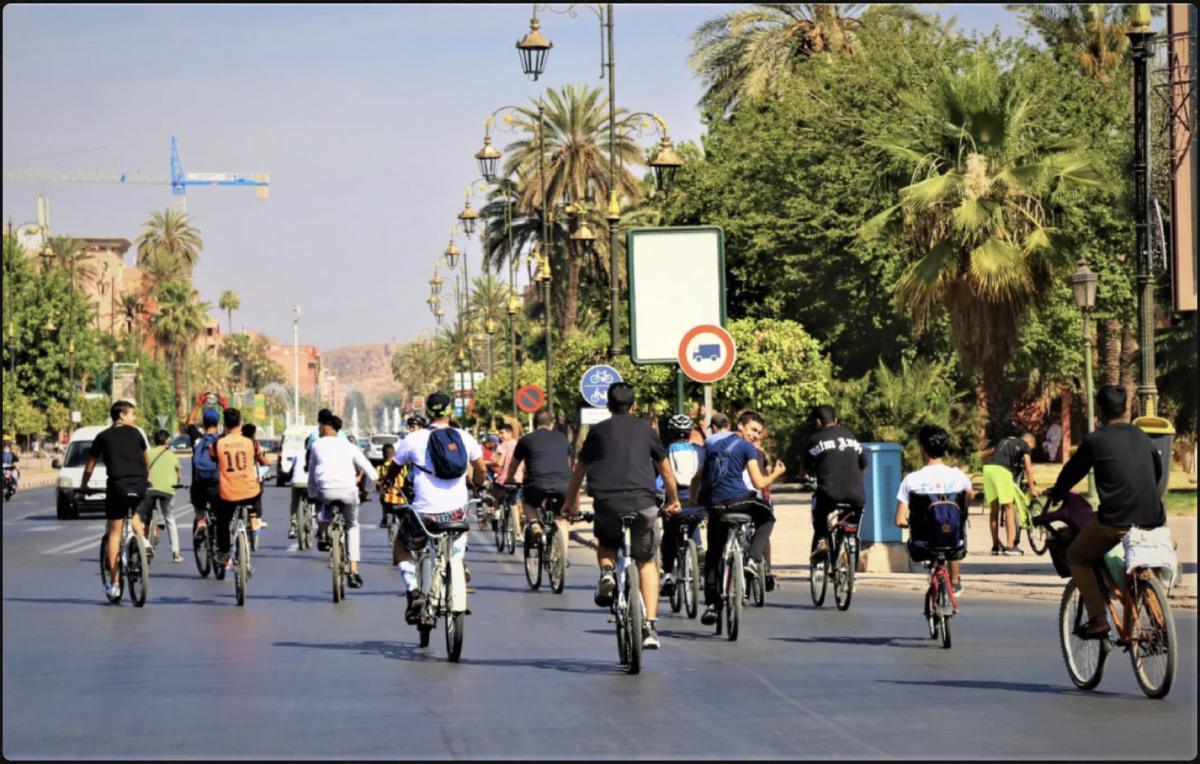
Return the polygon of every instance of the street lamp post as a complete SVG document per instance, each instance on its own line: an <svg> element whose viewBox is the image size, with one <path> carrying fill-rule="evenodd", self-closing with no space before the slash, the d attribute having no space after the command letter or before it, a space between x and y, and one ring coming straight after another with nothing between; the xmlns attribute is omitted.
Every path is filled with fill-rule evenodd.
<svg viewBox="0 0 1200 764"><path fill-rule="evenodd" d="M1154 269L1150 214L1151 196L1150 74L1149 65L1154 53L1154 33L1150 30L1151 10L1149 5L1139 4L1134 7L1131 30L1127 33L1130 43L1133 66L1134 150L1133 164L1136 208L1136 235L1139 339L1140 349L1140 378L1137 390L1141 416L1156 416L1158 394L1155 379L1154 290Z"/></svg>
<svg viewBox="0 0 1200 764"><path fill-rule="evenodd" d="M546 406L549 413L554 414L553 399L552 362L552 329L550 300L552 275L549 257L543 253L538 259L538 269L536 275L536 280L542 287L542 297L545 314L544 319L544 332L546 376Z"/></svg>
<svg viewBox="0 0 1200 764"><path fill-rule="evenodd" d="M1088 434L1095 430L1093 378L1092 358L1093 354L1093 342L1091 330L1090 314L1094 307L1099 276L1089 268L1086 257L1081 257L1077 269L1068 279L1074 295L1075 301L1081 312L1084 344L1085 386L1087 425ZM1088 471L1088 500L1095 505L1096 493L1094 472Z"/></svg>
<svg viewBox="0 0 1200 764"><path fill-rule="evenodd" d="M300 396L299 377L298 332L298 327L301 314L301 309L299 305L293 305L293 312L295 317L293 320L293 380L294 384L293 391L293 424L297 426L300 422L299 417Z"/></svg>

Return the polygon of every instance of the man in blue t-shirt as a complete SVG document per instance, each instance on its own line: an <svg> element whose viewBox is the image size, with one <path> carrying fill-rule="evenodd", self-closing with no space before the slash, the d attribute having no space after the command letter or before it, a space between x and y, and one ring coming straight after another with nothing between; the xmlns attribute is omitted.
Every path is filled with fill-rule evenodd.
<svg viewBox="0 0 1200 764"><path fill-rule="evenodd" d="M758 460L757 449L750 440L762 432L765 422L757 412L746 411L738 418L738 433L729 432L729 419L715 414L712 421L716 432L705 441L704 467L692 481L692 495L699 497L699 503L707 508L709 516L705 560L705 611L700 621L706 625L716 624L719 592L718 579L719 565L730 528L721 519L725 513L749 514L755 527L749 551L750 560L745 571L754 576L760 575L761 561L774 524L773 509L745 485L742 479L742 472L747 470L755 491L769 486L786 473L786 467L778 459L772 473L764 474Z"/></svg>

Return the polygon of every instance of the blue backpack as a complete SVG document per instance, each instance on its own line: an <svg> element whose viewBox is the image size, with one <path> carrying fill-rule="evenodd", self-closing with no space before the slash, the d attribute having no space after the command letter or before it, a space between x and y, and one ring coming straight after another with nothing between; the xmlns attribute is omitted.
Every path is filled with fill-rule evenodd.
<svg viewBox="0 0 1200 764"><path fill-rule="evenodd" d="M420 465L413 464L423 471L444 480L450 480L462 477L467 472L468 460L465 443L457 430L451 427L431 429L426 453L427 461L433 465L432 472Z"/></svg>
<svg viewBox="0 0 1200 764"><path fill-rule="evenodd" d="M700 499L702 504L710 504L713 489L735 471L734 460L732 454L733 446L736 445L737 435L729 435L706 453Z"/></svg>
<svg viewBox="0 0 1200 764"><path fill-rule="evenodd" d="M215 481L219 479L219 468L217 463L211 455L209 447L217 437L213 434L205 434L193 447L193 455L192 462L194 478L206 481Z"/></svg>

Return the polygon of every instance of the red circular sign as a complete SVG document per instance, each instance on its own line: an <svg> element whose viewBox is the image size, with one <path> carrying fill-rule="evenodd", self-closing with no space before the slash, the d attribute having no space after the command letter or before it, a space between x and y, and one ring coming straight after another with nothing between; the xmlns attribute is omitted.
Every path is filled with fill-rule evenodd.
<svg viewBox="0 0 1200 764"><path fill-rule="evenodd" d="M678 350L677 359L683 372L694 381L706 384L718 381L728 374L736 361L736 347L732 336L722 327L711 324L703 324L692 328L682 337Z"/></svg>
<svg viewBox="0 0 1200 764"><path fill-rule="evenodd" d="M515 400L518 407L522 412L530 414L534 413L540 409L545 404L545 396L543 391L535 385L530 384L522 387L518 390L515 396Z"/></svg>

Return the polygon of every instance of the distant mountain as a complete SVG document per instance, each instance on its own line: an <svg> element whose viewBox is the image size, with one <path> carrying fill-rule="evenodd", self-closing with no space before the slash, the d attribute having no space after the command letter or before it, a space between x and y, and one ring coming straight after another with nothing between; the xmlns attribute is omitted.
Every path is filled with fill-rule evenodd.
<svg viewBox="0 0 1200 764"><path fill-rule="evenodd" d="M393 379L391 371L391 358L398 348L400 343L385 343L381 344L357 345L322 351L322 361L337 377L341 396L355 389L363 393L368 406L373 407L379 397L386 393L399 390L402 386Z"/></svg>

